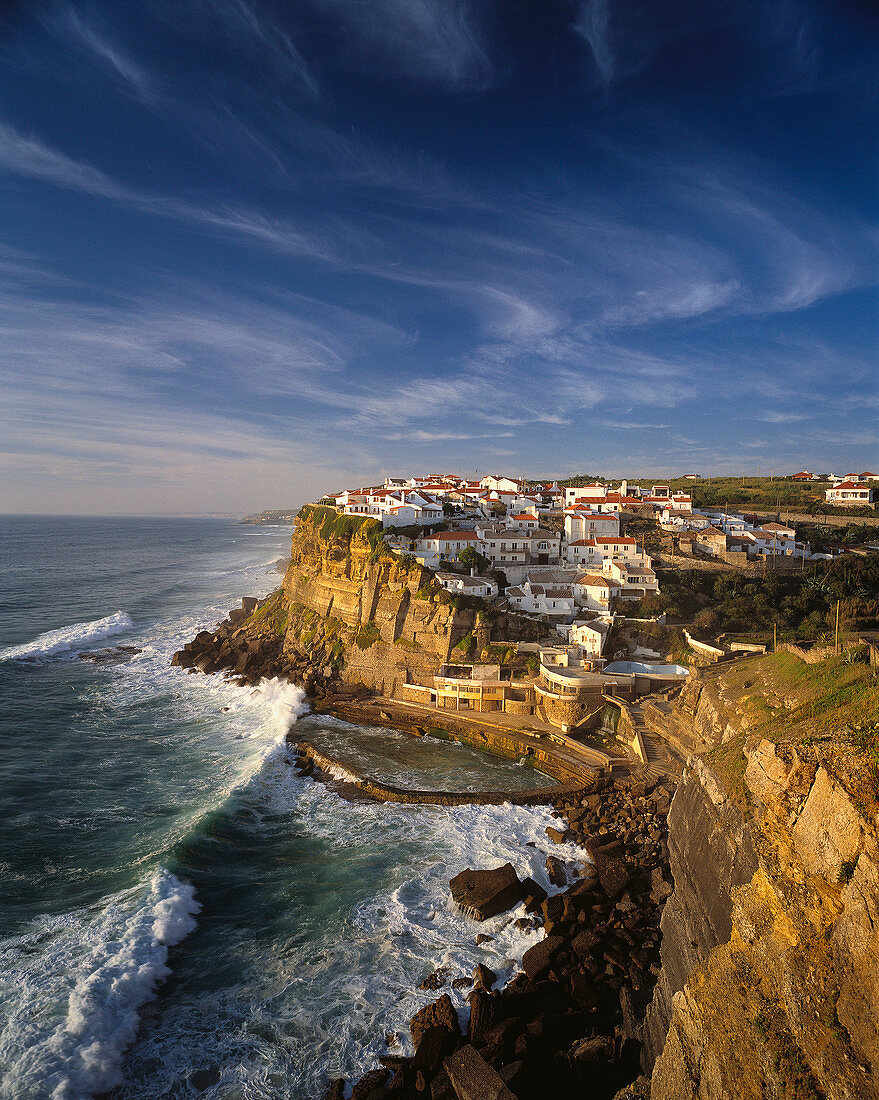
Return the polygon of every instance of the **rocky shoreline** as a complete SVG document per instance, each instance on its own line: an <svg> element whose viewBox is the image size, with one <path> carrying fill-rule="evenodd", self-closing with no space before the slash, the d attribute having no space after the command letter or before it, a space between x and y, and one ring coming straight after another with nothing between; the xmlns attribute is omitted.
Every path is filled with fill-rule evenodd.
<svg viewBox="0 0 879 1100"><path fill-rule="evenodd" d="M338 664L329 648L319 644L308 650L284 648L284 635L277 628L280 605L279 593L275 593L263 601L244 596L240 608L233 609L213 631L203 630L171 657L171 664L195 672L213 673L223 671L232 674L232 680L243 686L256 686L264 678L280 677L288 679L304 689L311 700L321 702L331 695L340 699L360 698L372 694L368 690L344 685L339 676Z"/></svg>
<svg viewBox="0 0 879 1100"><path fill-rule="evenodd" d="M518 881L512 867L483 871L465 868L450 885L456 901L474 920L474 937L479 941L478 918L489 915L472 891L504 874L499 913L524 902L526 916L514 918L544 929L544 937L522 957L522 971L501 990L493 990L494 975L481 965L472 976L432 974L425 988L471 986L469 1022L463 1032L448 994L422 1009L410 1022L415 1053L411 1058L389 1054L353 1085L353 1100L425 1098L432 1100L537 1099L556 1089L572 1095L587 1089L593 1099L649 1094L649 1083L638 1078L640 1046L637 1034L659 972L660 920L666 898L671 894L666 818L671 799L671 779L628 777L615 779L597 776L588 793L560 795L553 803L559 827L548 829L549 840L578 842L592 858L585 877L566 883L564 866L549 856L546 867L551 882L565 888L551 897L533 880ZM330 650L322 644L308 650L287 649L276 617L279 612L271 597L261 602L249 597L212 631L202 631L173 656L172 664L192 672L231 672L234 683L254 686L266 677L282 677L299 684L320 708L373 695L368 689L342 683ZM294 761L302 777L313 775L314 762L303 753ZM345 1081L331 1083L326 1100L342 1100ZM399 715L382 714L383 724L409 726Z"/></svg>
<svg viewBox="0 0 879 1100"><path fill-rule="evenodd" d="M660 781L620 780L600 779L586 799L558 804L559 827L547 830L552 841L576 840L593 859L585 875L551 897L530 878L521 883L510 865L488 871L463 870L450 884L453 899L474 922L474 935L479 944L478 921L524 902L528 921L544 929L545 937L523 955L521 972L500 991L493 990L495 975L480 964L471 977L437 972L422 988L471 987L469 1020L463 1032L447 992L413 1016L410 1027L415 1053L411 1058L389 1055L354 1084L352 1100L429 1097L433 1100L481 1100L486 1097L537 1100L556 1090L565 1095L587 1094L593 1099L649 1096L649 1081L639 1077L639 1030L660 969L660 918L671 889L666 822L672 791ZM565 868L550 856L546 864L551 882L565 884ZM324 1100L341 1100L346 1082L337 1080L331 1083Z"/></svg>

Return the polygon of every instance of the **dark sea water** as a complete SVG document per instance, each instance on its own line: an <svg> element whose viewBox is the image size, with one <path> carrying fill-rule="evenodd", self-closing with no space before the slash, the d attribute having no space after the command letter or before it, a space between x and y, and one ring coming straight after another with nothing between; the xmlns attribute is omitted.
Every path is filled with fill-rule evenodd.
<svg viewBox="0 0 879 1100"><path fill-rule="evenodd" d="M416 986L440 965L465 974L480 960L507 978L538 933L515 930L506 915L478 927L496 938L476 948L474 925L449 907L448 879L466 866L491 866L507 860L548 886L543 865L548 852L576 861L583 853L546 840L547 810L512 807L413 807L344 802L328 786L294 776L283 739L291 724L371 774L411 787L508 788L535 786L535 773L458 746L310 717L300 689L275 680L251 690L169 667L169 656L198 630L215 624L243 594L266 594L280 582L272 564L289 550L290 528L240 527L225 521L0 517L0 1098L74 1100L108 1093L113 1098L319 1098L329 1077L362 1073L395 1031L407 1050L407 1019L435 995ZM93 665L76 654L123 643L143 649L131 659ZM462 1012L464 991L452 991Z"/></svg>

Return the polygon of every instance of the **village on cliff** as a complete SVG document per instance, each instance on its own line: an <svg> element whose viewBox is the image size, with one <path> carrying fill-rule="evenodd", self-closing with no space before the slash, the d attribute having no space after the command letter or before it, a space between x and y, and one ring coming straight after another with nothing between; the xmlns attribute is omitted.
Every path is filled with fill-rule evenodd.
<svg viewBox="0 0 879 1100"><path fill-rule="evenodd" d="M541 674L528 712L567 732L607 694L630 699L679 685L690 670L660 651L640 647L617 653L614 628L619 624L663 624L657 576L655 554L659 545L703 568L748 571L802 571L807 561L830 557L797 538L796 530L776 517L743 514L720 508L694 508L691 494L663 484L636 485L626 481L564 485L491 474L476 479L446 473L403 478L387 477L382 485L347 489L313 502L343 515L381 522L385 546L403 561L431 570L437 584L454 597L470 597L499 613L508 612L535 622L541 641L519 643L518 651L531 650ZM445 664L421 686L411 681L403 694L410 700L441 708L522 712L528 700L515 694L516 683L497 667L465 666L462 654L456 665ZM872 503L874 474L835 478L826 500L845 504L849 485L856 486L850 504ZM723 651L687 635L690 649L713 660Z"/></svg>

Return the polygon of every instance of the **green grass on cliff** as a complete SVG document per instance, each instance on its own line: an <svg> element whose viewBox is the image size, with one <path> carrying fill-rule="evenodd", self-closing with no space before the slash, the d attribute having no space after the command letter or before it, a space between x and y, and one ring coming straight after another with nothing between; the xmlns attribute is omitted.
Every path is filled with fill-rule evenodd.
<svg viewBox="0 0 879 1100"><path fill-rule="evenodd" d="M879 803L879 678L867 661L865 649L856 649L809 664L786 652L745 659L719 672L725 704L736 709L745 730L706 755L736 800L746 799L744 780L745 750L763 739L795 747L801 756L811 757L839 777L865 813L874 811Z"/></svg>
<svg viewBox="0 0 879 1100"><path fill-rule="evenodd" d="M279 636L283 636L286 632L288 621L288 611L283 591L279 590L264 601L246 621L246 626L266 627Z"/></svg>

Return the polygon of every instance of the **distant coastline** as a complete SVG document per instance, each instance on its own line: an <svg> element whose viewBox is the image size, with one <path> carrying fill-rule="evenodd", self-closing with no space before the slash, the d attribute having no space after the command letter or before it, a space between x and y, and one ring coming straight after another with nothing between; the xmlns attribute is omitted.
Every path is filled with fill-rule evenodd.
<svg viewBox="0 0 879 1100"><path fill-rule="evenodd" d="M295 524L298 509L270 509L254 515L245 516L238 521L239 525L291 525Z"/></svg>

